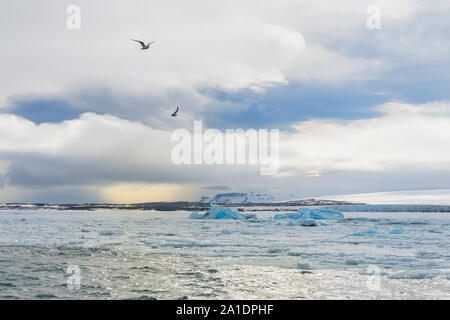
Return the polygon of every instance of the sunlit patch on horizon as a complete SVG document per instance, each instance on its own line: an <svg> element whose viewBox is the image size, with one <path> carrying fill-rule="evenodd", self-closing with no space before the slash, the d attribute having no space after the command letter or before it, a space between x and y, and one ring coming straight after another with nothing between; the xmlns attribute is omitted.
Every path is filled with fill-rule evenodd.
<svg viewBox="0 0 450 320"><path fill-rule="evenodd" d="M171 184L165 183L159 184L142 183L138 182L136 183L122 183L109 186L100 189L100 197L105 201L111 203L138 203L162 201L176 201L185 200L195 194L194 189L191 185Z"/></svg>

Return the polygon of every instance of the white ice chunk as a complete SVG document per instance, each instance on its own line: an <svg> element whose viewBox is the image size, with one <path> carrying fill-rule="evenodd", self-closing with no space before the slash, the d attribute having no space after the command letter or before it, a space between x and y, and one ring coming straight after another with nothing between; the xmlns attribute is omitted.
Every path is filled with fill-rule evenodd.
<svg viewBox="0 0 450 320"><path fill-rule="evenodd" d="M396 226L388 233L393 234L399 234L403 233L404 229L402 226Z"/></svg>

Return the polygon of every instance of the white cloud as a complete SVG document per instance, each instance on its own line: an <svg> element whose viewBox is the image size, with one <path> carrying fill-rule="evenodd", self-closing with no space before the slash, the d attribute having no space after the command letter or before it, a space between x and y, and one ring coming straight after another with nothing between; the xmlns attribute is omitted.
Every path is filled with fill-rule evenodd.
<svg viewBox="0 0 450 320"><path fill-rule="evenodd" d="M308 2L308 7L315 15L312 21L308 10L303 10L306 1L299 4L252 1L229 4L197 0L187 3L177 0L165 2L137 1L78 1L82 14L81 31L67 31L65 20L67 16L64 3L40 0L31 2L0 3L0 34L3 41L9 45L0 52L0 67L7 78L0 82L0 105L5 105L6 99L18 94L43 93L58 93L94 84L115 90L137 94L148 93L161 93L170 88L183 88L187 90L198 87L210 87L228 90L247 88L259 90L271 85L301 80L315 80L336 81L372 77L385 69L386 65L377 59L347 57L344 53L330 50L316 39L305 38L304 31L309 32L318 25L317 20L328 26L328 30L360 20L362 8L351 1L326 6L321 2ZM137 38L156 41L151 50L143 51L129 38ZM341 11L353 19L339 20L331 15L339 17ZM309 25L297 24L303 20L309 21Z"/></svg>
<svg viewBox="0 0 450 320"><path fill-rule="evenodd" d="M412 169L423 170L450 170L450 153L448 146L450 139L450 104L446 102L421 105L412 105L393 102L381 106L377 109L383 114L373 118L348 121L318 120L307 121L296 125L296 133L287 135L283 138L286 156L281 158L283 162L281 166L287 174L306 172L322 173L335 170L356 171L379 171Z"/></svg>
<svg viewBox="0 0 450 320"><path fill-rule="evenodd" d="M174 144L170 139L170 131L153 129L141 123L124 120L113 116L85 113L78 119L55 124L45 123L38 125L18 116L0 113L0 153L6 161L2 167L3 181L11 187L23 185L31 189L35 183L37 188L69 184L84 187L110 197L126 187L149 191L157 184L170 187L171 192L181 186L189 189L192 197L198 196L202 185L209 185L219 182L226 185L252 185L271 184L273 177L259 177L259 166L210 166L206 165L176 166L170 161L171 148ZM415 105L394 102L377 107L381 114L374 118L350 121L316 120L299 123L294 131L281 132L280 151L280 175L274 177L281 181L277 186L282 188L284 180L296 175L300 180L308 176L314 179L332 172L378 172L388 176L393 172L450 172L450 153L448 149L450 138L450 103L444 102ZM291 183L283 187L293 187Z"/></svg>
<svg viewBox="0 0 450 320"><path fill-rule="evenodd" d="M441 189L439 190L414 190L404 191L382 192L361 194L339 195L328 195L321 198L325 199L332 199L365 203L374 204L417 204L446 205L450 205L450 190L446 189Z"/></svg>
<svg viewBox="0 0 450 320"><path fill-rule="evenodd" d="M110 163L129 165L140 165L152 166L169 161L170 139L170 133L166 131L156 130L137 122L133 122L106 115L99 115L91 113L84 113L80 118L59 123L43 123L39 125L18 116L10 114L0 114L0 134L2 138L0 142L0 152L7 153L30 154L42 155L48 157L57 157L75 160L104 161Z"/></svg>
<svg viewBox="0 0 450 320"><path fill-rule="evenodd" d="M134 122L107 115L84 113L79 118L58 123L43 123L38 125L24 118L10 114L0 114L0 157L5 160L0 179L4 184L2 201L11 193L10 199L22 199L24 192L33 194L32 189L40 191L55 191L55 187L61 191L67 186L77 187L98 195L98 199L111 201L113 196L118 196L117 201L122 202L124 198L117 195L131 194L135 190L140 190L140 194L129 199L145 199L144 192L160 189L158 195L160 199L183 200L183 197L198 198L202 184L211 184L211 181L221 181L236 179L244 174L251 177L259 173L259 166L219 166L175 166L171 160L171 148L175 143L171 141L171 131L157 130L138 122ZM155 195L148 194L147 199L155 199Z"/></svg>
<svg viewBox="0 0 450 320"><path fill-rule="evenodd" d="M293 82L332 82L338 84L351 80L380 78L388 68L440 61L447 58L449 45L445 24L449 9L448 1L430 0L364 1L356 0L334 1L213 1L197 0L143 1L76 1L82 11L81 31L66 30L66 3L47 0L0 2L0 37L5 44L0 52L0 108L16 97L60 96L73 105L84 107L94 99L84 99L75 93L104 88L121 99L114 108L122 108L117 113L106 101L83 109L119 115L114 116L85 113L78 119L55 124L45 123L39 125L11 114L0 114L0 183L6 184L1 193L20 198L23 184L33 189L32 182L52 187L67 183L89 188L121 192L123 186L147 183L141 190L150 190L159 182L177 190L172 184L220 184L233 185L247 177L246 186L264 185L256 167L185 168L175 167L170 163L170 126L187 127L212 109L240 108L239 104L220 103L200 93L202 88L228 90L250 89L260 91L268 87ZM411 170L449 171L450 156L448 150L450 115L448 102L414 106L397 102L379 106L380 115L374 118L350 121L314 120L297 124L296 131L283 132L280 160L282 176L308 176L316 180L329 172L381 172ZM382 8L382 30L376 34L366 29L366 8L374 3ZM177 104L182 104L183 115L168 125L161 116ZM130 37L156 41L152 49L141 52ZM146 105L147 96L157 97Z"/></svg>

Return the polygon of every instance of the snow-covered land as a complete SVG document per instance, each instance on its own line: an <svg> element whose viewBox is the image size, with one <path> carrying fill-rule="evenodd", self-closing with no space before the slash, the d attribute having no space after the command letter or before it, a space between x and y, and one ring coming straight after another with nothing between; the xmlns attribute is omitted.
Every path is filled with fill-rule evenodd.
<svg viewBox="0 0 450 320"><path fill-rule="evenodd" d="M204 197L199 201L202 203L229 204L237 204L260 203L270 203L274 201L274 197L270 195L262 193L251 192L249 193L224 193L218 194L214 197L212 199L208 197Z"/></svg>
<svg viewBox="0 0 450 320"><path fill-rule="evenodd" d="M320 197L323 199L330 199L360 203L379 204L417 204L422 205L426 204L433 205L450 205L450 189L432 190L408 190L402 191L380 192L360 194L336 195L331 195Z"/></svg>
<svg viewBox="0 0 450 320"><path fill-rule="evenodd" d="M328 208L344 212L450 212L450 206L446 205L418 205L414 204L402 205L389 204L385 205L380 204L370 205L341 205L329 206Z"/></svg>

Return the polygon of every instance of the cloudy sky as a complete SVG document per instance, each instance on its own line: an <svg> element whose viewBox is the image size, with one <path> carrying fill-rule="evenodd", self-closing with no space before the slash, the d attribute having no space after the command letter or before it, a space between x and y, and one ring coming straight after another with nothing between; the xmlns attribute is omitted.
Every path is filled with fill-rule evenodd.
<svg viewBox="0 0 450 320"><path fill-rule="evenodd" d="M450 3L446 0L387 0L293 1L243 0L239 1L175 0L162 1L64 0L17 0L0 2L0 131L0 202L133 202L179 200L196 200L201 196L224 192L258 191L273 194L278 199L339 195L450 189L450 22ZM280 129L280 170L276 176L261 176L256 165L174 165L170 159L172 146L171 134L177 127L192 130L194 120L202 120L205 128L230 129ZM67 29L67 7L77 5L81 11L81 29ZM381 29L369 29L367 8L373 4L380 8ZM142 51L130 38L155 41L151 49ZM171 118L170 114L177 105L181 106L179 117Z"/></svg>

